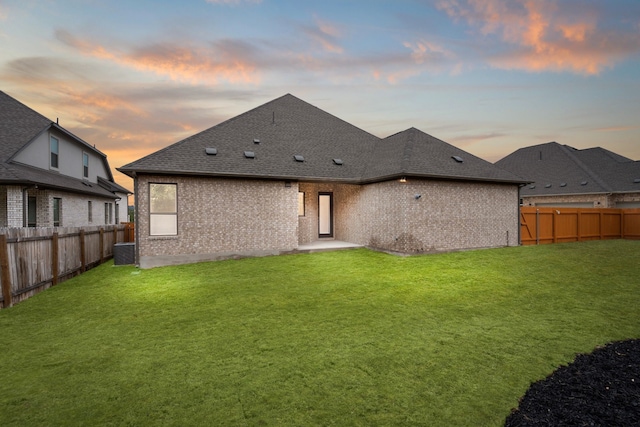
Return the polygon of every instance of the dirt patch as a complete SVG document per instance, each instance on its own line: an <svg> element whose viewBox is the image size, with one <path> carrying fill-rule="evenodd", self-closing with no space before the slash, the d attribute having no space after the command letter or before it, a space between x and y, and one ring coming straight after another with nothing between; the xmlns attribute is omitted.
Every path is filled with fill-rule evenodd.
<svg viewBox="0 0 640 427"><path fill-rule="evenodd" d="M520 402L519 407L508 416L505 423L505 427L534 426L640 426L640 339L611 343L588 354L579 354L571 364L559 368L545 379L532 384Z"/></svg>

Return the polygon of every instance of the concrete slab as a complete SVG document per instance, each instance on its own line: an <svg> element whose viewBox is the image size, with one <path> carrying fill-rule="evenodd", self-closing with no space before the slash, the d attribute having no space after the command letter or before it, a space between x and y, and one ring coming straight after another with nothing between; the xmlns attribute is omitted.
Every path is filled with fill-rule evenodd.
<svg viewBox="0 0 640 427"><path fill-rule="evenodd" d="M333 240L318 240L311 243L303 245L298 245L297 251L302 252L313 252L346 249L359 248L364 246L362 245L348 242Z"/></svg>

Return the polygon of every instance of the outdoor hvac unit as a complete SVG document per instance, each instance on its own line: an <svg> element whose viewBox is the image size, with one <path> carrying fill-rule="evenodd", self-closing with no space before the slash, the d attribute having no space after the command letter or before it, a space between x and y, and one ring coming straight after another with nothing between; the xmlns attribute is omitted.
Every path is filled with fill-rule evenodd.
<svg viewBox="0 0 640 427"><path fill-rule="evenodd" d="M115 265L126 265L135 263L135 243L131 242L132 243L116 243L113 250L114 262Z"/></svg>

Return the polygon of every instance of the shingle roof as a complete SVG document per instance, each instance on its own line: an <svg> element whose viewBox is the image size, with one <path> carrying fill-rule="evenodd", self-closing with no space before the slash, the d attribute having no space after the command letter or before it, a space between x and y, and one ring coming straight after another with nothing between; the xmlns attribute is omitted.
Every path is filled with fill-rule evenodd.
<svg viewBox="0 0 640 427"><path fill-rule="evenodd" d="M404 175L437 178L488 181L509 182L517 182L522 181L511 173L496 167L491 163L484 160L415 128L411 128L379 141L365 174L365 179L373 179L390 176Z"/></svg>
<svg viewBox="0 0 640 427"><path fill-rule="evenodd" d="M1 91L0 92L0 163L4 163L9 159L26 144L40 134L48 129L52 123L50 120Z"/></svg>
<svg viewBox="0 0 640 427"><path fill-rule="evenodd" d="M120 168L118 170L132 177L137 173L182 174L205 176L251 177L316 181L325 180L357 183L368 182L405 175L458 179L487 180L514 183L522 182L519 178L493 165L415 129L410 129L383 140L291 95L287 94ZM451 155L459 155L467 159L462 165L452 160ZM249 159L244 156L245 151L253 151L256 158ZM215 155L205 153L207 148L215 149ZM303 156L304 162L296 161L295 155ZM342 159L342 165L336 165L334 159Z"/></svg>
<svg viewBox="0 0 640 427"><path fill-rule="evenodd" d="M495 163L498 167L527 178L532 183L521 190L521 196L559 195L625 192L640 192L640 183L634 183L634 180L640 179L640 163L599 147L581 150L553 142L522 148Z"/></svg>
<svg viewBox="0 0 640 427"><path fill-rule="evenodd" d="M0 90L0 183L19 185L38 185L48 188L53 188L81 193L112 197L113 193L103 186L60 174L18 163L12 160L14 156L41 134L51 129L63 134L100 156L105 164L105 169L109 175L107 178L112 179L111 171L105 155L94 147L42 115L3 92Z"/></svg>

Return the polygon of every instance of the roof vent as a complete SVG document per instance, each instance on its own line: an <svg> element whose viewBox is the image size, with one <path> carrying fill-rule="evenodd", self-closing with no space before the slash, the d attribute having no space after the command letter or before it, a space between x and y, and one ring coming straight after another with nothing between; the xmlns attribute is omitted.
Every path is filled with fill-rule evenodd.
<svg viewBox="0 0 640 427"><path fill-rule="evenodd" d="M208 147L204 149L207 155L213 155L213 156L217 155L217 150L216 148L212 148Z"/></svg>
<svg viewBox="0 0 640 427"><path fill-rule="evenodd" d="M634 184L636 184L640 183L640 178L637 178L633 180Z"/></svg>
<svg viewBox="0 0 640 427"><path fill-rule="evenodd" d="M588 181L583 181L579 184L582 186L584 186L588 184Z"/></svg>
<svg viewBox="0 0 640 427"><path fill-rule="evenodd" d="M259 144L261 143L260 139L254 138L253 140L254 144Z"/></svg>
<svg viewBox="0 0 640 427"><path fill-rule="evenodd" d="M294 158L296 162L304 162L304 157L301 155L294 155Z"/></svg>
<svg viewBox="0 0 640 427"><path fill-rule="evenodd" d="M458 156L452 156L452 157L456 162L461 163L464 161L462 157Z"/></svg>
<svg viewBox="0 0 640 427"><path fill-rule="evenodd" d="M338 158L334 158L333 161L334 164L337 165L343 165L343 160Z"/></svg>
<svg viewBox="0 0 640 427"><path fill-rule="evenodd" d="M534 189L537 187L535 185L531 185L530 184L529 189Z"/></svg>
<svg viewBox="0 0 640 427"><path fill-rule="evenodd" d="M560 185L560 187L566 187L567 185L567 183L566 182L562 182Z"/></svg>
<svg viewBox="0 0 640 427"><path fill-rule="evenodd" d="M245 158L251 159L255 158L255 153L252 151L244 151L244 154Z"/></svg>
<svg viewBox="0 0 640 427"><path fill-rule="evenodd" d="M546 183L545 188L551 188L552 186L552 184L547 184Z"/></svg>

